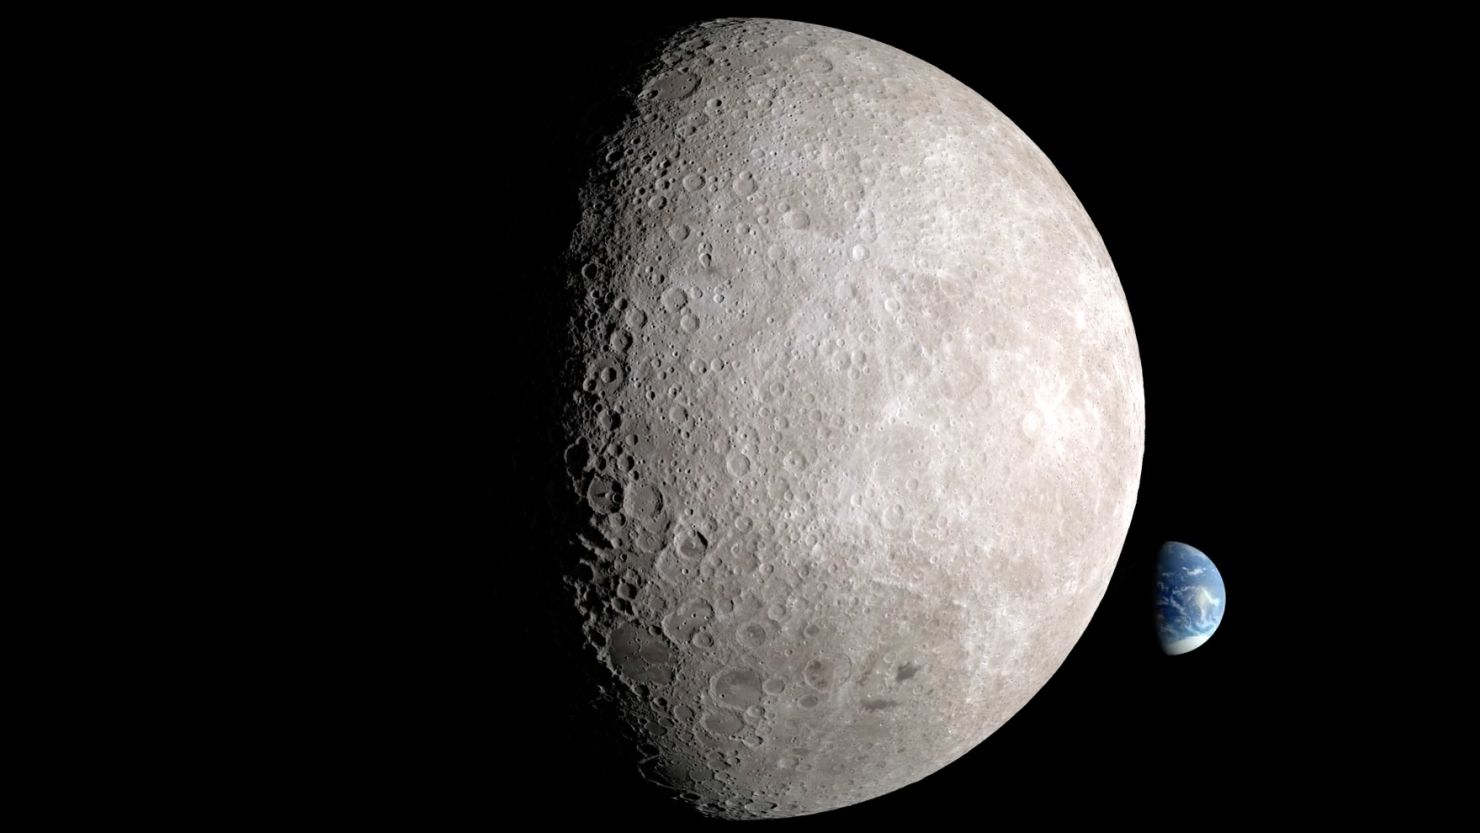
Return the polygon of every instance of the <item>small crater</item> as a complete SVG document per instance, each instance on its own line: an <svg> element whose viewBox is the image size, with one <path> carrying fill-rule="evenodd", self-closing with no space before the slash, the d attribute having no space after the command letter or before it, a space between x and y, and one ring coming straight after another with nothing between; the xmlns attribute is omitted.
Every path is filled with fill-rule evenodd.
<svg viewBox="0 0 1480 833"><path fill-rule="evenodd" d="M747 171L739 174L733 182L732 187L735 194L741 197L748 197L756 192L758 185L753 174Z"/></svg>
<svg viewBox="0 0 1480 833"><path fill-rule="evenodd" d="M852 664L846 656L824 654L816 657L807 664L803 671L804 681L811 687L820 691L830 690L847 679L851 672Z"/></svg>
<svg viewBox="0 0 1480 833"><path fill-rule="evenodd" d="M724 558L724 562L735 572L743 575L755 570L759 565L759 559L754 541L745 541L732 544L728 553Z"/></svg>
<svg viewBox="0 0 1480 833"><path fill-rule="evenodd" d="M663 307L670 312L677 312L688 304L689 298L686 292L681 287L671 287L663 292L660 300Z"/></svg>
<svg viewBox="0 0 1480 833"><path fill-rule="evenodd" d="M896 671L896 682L902 682L912 678L919 672L920 666L907 662L898 667Z"/></svg>
<svg viewBox="0 0 1480 833"><path fill-rule="evenodd" d="M678 100L693 94L700 84L700 79L698 75L692 73L679 71L666 74L649 83L643 93L644 97L662 101Z"/></svg>
<svg viewBox="0 0 1480 833"><path fill-rule="evenodd" d="M619 388L626 378L625 369L618 358L611 356L603 356L592 363L588 371L588 377L605 392L612 392Z"/></svg>
<svg viewBox="0 0 1480 833"><path fill-rule="evenodd" d="M761 703L763 692L763 683L760 674L749 668L730 668L716 674L711 683L711 692L716 702L725 707L740 710L744 710ZM736 717L737 724L740 718Z"/></svg>
<svg viewBox="0 0 1480 833"><path fill-rule="evenodd" d="M724 711L707 712L703 717L702 724L709 732L722 737L732 735L742 730L744 725L740 717L732 712Z"/></svg>
<svg viewBox="0 0 1480 833"><path fill-rule="evenodd" d="M697 559L702 557L708 549L708 540L700 531L689 528L680 528L675 538L675 548L680 555L689 559Z"/></svg>
<svg viewBox="0 0 1480 833"><path fill-rule="evenodd" d="M617 671L636 683L668 683L672 677L670 670L664 666L672 660L672 654L659 639L647 632L629 623L621 623L611 632L608 641L611 660Z"/></svg>
<svg viewBox="0 0 1480 833"><path fill-rule="evenodd" d="M579 440L566 449L565 456L568 471L573 478L578 477L587 469L593 465L594 459L587 443L583 440Z"/></svg>
<svg viewBox="0 0 1480 833"><path fill-rule="evenodd" d="M744 454L738 451L734 451L726 457L726 469L733 477L743 477L749 474L752 466L751 460Z"/></svg>
<svg viewBox="0 0 1480 833"><path fill-rule="evenodd" d="M685 603L673 611L664 619L663 630L676 644L683 645L690 642L696 634L710 623L714 617L713 608L707 601L696 599Z"/></svg>
<svg viewBox="0 0 1480 833"><path fill-rule="evenodd" d="M778 805L776 803L768 801L753 801L745 805L745 809L753 813L765 813L776 809Z"/></svg>
<svg viewBox="0 0 1480 833"><path fill-rule="evenodd" d="M664 506L664 499L661 491L651 484L643 484L629 490L626 495L624 507L627 514L646 519L658 517Z"/></svg>
<svg viewBox="0 0 1480 833"><path fill-rule="evenodd" d="M589 483L586 492L587 501L593 511L605 515L616 511L622 504L623 497L620 484L613 480L601 477L595 477Z"/></svg>
<svg viewBox="0 0 1480 833"><path fill-rule="evenodd" d="M813 73L825 73L833 70L833 64L829 59L814 53L807 53L797 57L796 64L799 71Z"/></svg>
<svg viewBox="0 0 1480 833"><path fill-rule="evenodd" d="M770 634L766 626L758 622L750 622L740 627L737 633L737 638L740 643L748 647L756 648L768 641Z"/></svg>

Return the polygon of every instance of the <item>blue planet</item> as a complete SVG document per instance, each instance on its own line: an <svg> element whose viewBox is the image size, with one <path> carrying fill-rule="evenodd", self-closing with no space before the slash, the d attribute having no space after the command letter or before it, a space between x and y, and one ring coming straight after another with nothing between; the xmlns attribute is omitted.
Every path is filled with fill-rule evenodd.
<svg viewBox="0 0 1480 833"><path fill-rule="evenodd" d="M1155 592L1157 629L1162 651L1168 655L1177 655L1189 652L1205 643L1218 628L1226 608L1224 580L1211 559L1200 550L1179 542L1166 542L1159 551Z"/></svg>

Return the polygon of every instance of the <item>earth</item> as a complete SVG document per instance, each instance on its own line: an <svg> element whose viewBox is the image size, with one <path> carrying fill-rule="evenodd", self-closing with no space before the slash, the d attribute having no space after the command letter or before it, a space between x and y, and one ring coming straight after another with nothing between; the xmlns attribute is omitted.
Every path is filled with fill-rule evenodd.
<svg viewBox="0 0 1480 833"><path fill-rule="evenodd" d="M1210 558L1198 549L1179 542L1167 542L1162 547L1158 556L1156 588L1156 615L1158 636L1163 653L1177 655L1189 652L1205 643L1218 628L1225 610L1225 587L1220 573Z"/></svg>

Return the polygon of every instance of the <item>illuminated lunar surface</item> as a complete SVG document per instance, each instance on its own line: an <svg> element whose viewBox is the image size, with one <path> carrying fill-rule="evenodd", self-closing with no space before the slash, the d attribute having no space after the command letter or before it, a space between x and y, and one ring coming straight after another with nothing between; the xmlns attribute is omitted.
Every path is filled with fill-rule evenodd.
<svg viewBox="0 0 1480 833"><path fill-rule="evenodd" d="M567 583L582 614L586 659L600 664L621 732L644 760L643 771L706 814L739 819L804 815L860 802L926 777L982 742L1044 686L1083 633L1107 587L1132 518L1144 448L1144 400L1138 351L1126 301L1107 251L1081 204L1044 154L989 102L945 73L887 45L830 28L773 20L722 20L683 30L654 50L580 194L582 218L571 239L569 281L581 305L569 319L567 405L560 427L571 494L586 521L572 537L585 559Z"/></svg>

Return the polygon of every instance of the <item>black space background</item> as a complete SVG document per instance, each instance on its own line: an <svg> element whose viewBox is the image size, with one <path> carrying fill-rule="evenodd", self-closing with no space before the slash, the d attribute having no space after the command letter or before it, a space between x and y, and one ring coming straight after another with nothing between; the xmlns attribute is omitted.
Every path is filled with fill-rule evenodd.
<svg viewBox="0 0 1480 833"><path fill-rule="evenodd" d="M965 757L919 783L854 808L766 825L803 830L935 820L1154 820L1173 807L1215 815L1304 801L1356 752L1325 683L1335 660L1290 623L1309 616L1333 522L1350 528L1368 509L1332 496L1350 469L1343 464L1327 404L1365 349L1331 339L1359 265L1332 257L1352 232L1325 218L1344 148L1329 122L1350 118L1352 79L1370 65L1312 50L1308 40L1257 24L1169 37L1150 27L1131 37L1104 38L1090 24L1068 35L1044 20L1028 25L878 13L815 14L772 8L745 13L804 20L872 36L946 70L998 107L1047 153L1088 210L1114 259L1134 317L1146 384L1147 440L1138 504L1117 572L1089 629L1056 675L1017 716ZM580 113L601 95L593 55L652 27L706 18L554 9L480 23L377 27L375 40L352 45L359 62L328 67L320 101L329 118L346 106L360 126L343 137L366 176L367 241L384 248L383 270L409 277L375 284L392 312L367 323L391 343L385 371L407 377L417 441L412 460L426 521L383 582L398 593L385 634L386 669L374 675L387 728L361 741L367 758L409 775L361 798L420 806L429 817L527 816L548 824L663 829L716 826L656 797L568 727L558 659L527 633L519 578L537 556L506 532L524 522L512 493L539 491L509 462L532 432L520 387L543 372L536 341L539 268L568 232L572 208L567 167ZM1228 586L1228 613L1217 636L1190 656L1163 658L1154 644L1147 584L1156 549L1165 539L1189 542L1214 558Z"/></svg>

